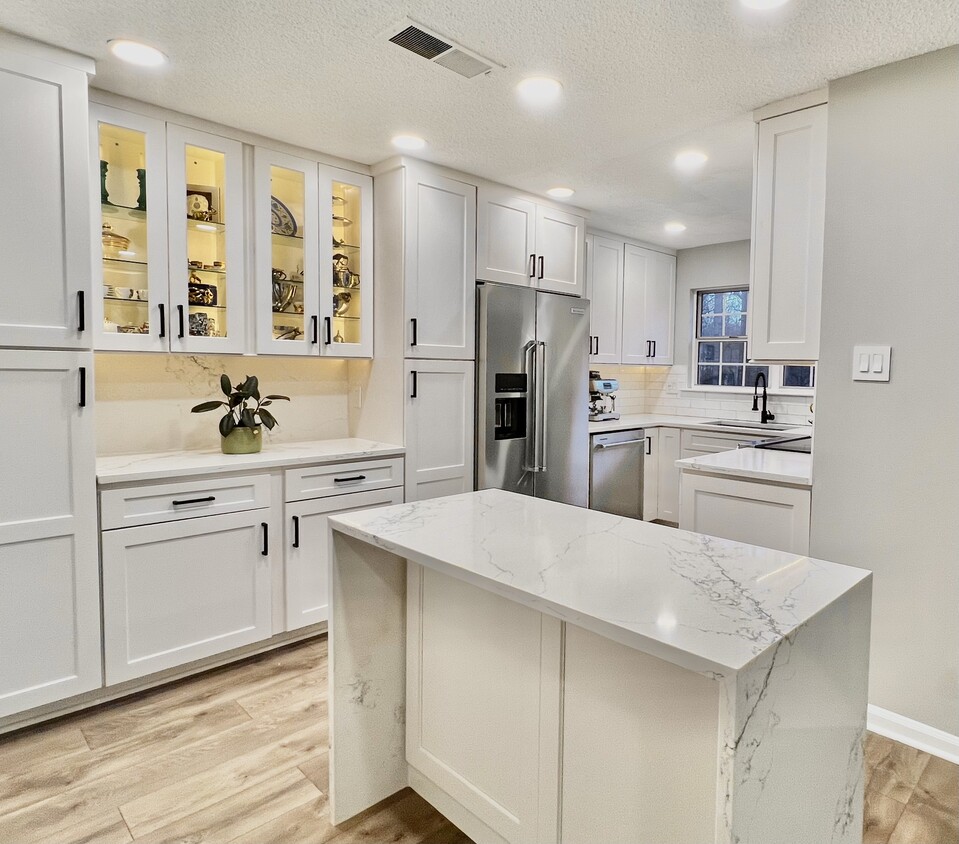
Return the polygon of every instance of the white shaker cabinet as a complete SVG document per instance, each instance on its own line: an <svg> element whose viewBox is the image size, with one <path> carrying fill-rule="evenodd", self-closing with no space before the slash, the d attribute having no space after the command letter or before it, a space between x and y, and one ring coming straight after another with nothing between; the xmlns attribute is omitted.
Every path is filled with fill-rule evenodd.
<svg viewBox="0 0 959 844"><path fill-rule="evenodd" d="M0 285L0 346L15 347L86 349L92 347L91 302L90 184L88 166L87 70L93 71L93 63L76 56L77 66L50 62L10 47L6 39L0 47L0 113L4 125L0 135L0 182L3 194L0 241L3 281Z"/></svg>
<svg viewBox="0 0 959 844"><path fill-rule="evenodd" d="M469 360L475 355L476 207L476 187L447 177L417 163L410 162L404 167L405 213L405 262L406 358Z"/></svg>
<svg viewBox="0 0 959 844"><path fill-rule="evenodd" d="M14 424L5 425L0 444L0 460L4 480L0 491L0 718L100 687L101 681L99 568L97 547L92 374L92 353L0 350L0 391L16 408Z"/></svg>
<svg viewBox="0 0 959 844"><path fill-rule="evenodd" d="M405 370L407 389L405 403L406 457L406 502L473 491L474 486L474 393L475 370L473 361L429 361L407 360Z"/></svg>
<svg viewBox="0 0 959 844"><path fill-rule="evenodd" d="M659 518L658 504L659 500L659 474L660 468L659 444L660 428L646 428L645 433L644 479L643 494L643 520L652 521Z"/></svg>
<svg viewBox="0 0 959 844"><path fill-rule="evenodd" d="M680 473L675 464L681 454L681 430L677 428L659 428L658 469L658 484L657 519L675 523L679 523L680 487Z"/></svg>
<svg viewBox="0 0 959 844"><path fill-rule="evenodd" d="M761 361L817 361L819 352L825 196L827 108L824 104L763 120L759 123L754 190L750 296L748 335L751 359Z"/></svg>
<svg viewBox="0 0 959 844"><path fill-rule="evenodd" d="M484 280L534 287L541 290L583 297L585 291L585 220L582 216L539 202L510 188L497 185L482 185L477 192L478 217L477 232L477 277Z"/></svg>
<svg viewBox="0 0 959 844"><path fill-rule="evenodd" d="M590 302L590 363L598 365L608 364L615 365L621 363L623 327L623 262L625 246L623 242L592 234L587 237L587 260L586 295Z"/></svg>
<svg viewBox="0 0 959 844"><path fill-rule="evenodd" d="M627 243L625 247L622 318L622 364L671 365L673 361L676 279L676 257Z"/></svg>

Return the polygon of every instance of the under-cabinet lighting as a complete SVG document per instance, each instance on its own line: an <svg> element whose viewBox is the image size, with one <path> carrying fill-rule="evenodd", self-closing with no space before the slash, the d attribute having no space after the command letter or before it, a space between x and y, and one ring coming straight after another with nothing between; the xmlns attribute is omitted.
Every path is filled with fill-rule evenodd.
<svg viewBox="0 0 959 844"><path fill-rule="evenodd" d="M198 230L212 232L218 231L215 226L201 223L197 223L194 227Z"/></svg>
<svg viewBox="0 0 959 844"><path fill-rule="evenodd" d="M118 250L118 255L126 258L129 257L133 257L137 254L135 252L127 250Z"/></svg>

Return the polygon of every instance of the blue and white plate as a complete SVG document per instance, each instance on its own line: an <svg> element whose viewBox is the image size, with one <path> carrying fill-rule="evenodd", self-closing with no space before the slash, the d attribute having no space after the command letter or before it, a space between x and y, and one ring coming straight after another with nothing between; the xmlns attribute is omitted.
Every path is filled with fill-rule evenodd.
<svg viewBox="0 0 959 844"><path fill-rule="evenodd" d="M297 232L297 224L292 214L285 204L274 196L271 196L271 224L273 233L288 236L295 236Z"/></svg>

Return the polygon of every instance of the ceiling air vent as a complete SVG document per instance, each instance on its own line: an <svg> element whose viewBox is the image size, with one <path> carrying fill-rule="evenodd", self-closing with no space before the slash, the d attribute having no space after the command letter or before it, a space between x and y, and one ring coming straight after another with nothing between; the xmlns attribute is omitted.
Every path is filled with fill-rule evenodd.
<svg viewBox="0 0 959 844"><path fill-rule="evenodd" d="M466 78L471 78L488 73L496 67L502 67L455 43L444 38L407 18L388 39L399 46L450 70Z"/></svg>

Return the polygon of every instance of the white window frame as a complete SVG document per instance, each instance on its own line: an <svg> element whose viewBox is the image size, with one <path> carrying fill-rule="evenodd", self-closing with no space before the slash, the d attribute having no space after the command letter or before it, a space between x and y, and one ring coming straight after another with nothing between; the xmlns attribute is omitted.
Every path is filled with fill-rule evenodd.
<svg viewBox="0 0 959 844"><path fill-rule="evenodd" d="M699 363L698 358L698 342L710 342L711 338L698 338L698 309L699 293L722 293L739 290L749 290L748 285L724 285L715 287L701 287L690 290L691 299L688 311L689 315L689 361L687 383L680 392L711 393L721 395L753 395L754 386L741 386L702 385L695 383ZM816 364L795 363L797 364L775 364L755 363L755 365L769 366L767 394L785 397L813 397L815 393L815 385L811 388L795 388L783 386L784 366L792 365L803 366L811 366L815 369ZM747 344L745 365L750 365L751 361L748 356L748 340L744 339ZM716 343L725 338L715 338ZM747 320L749 311L747 306Z"/></svg>

